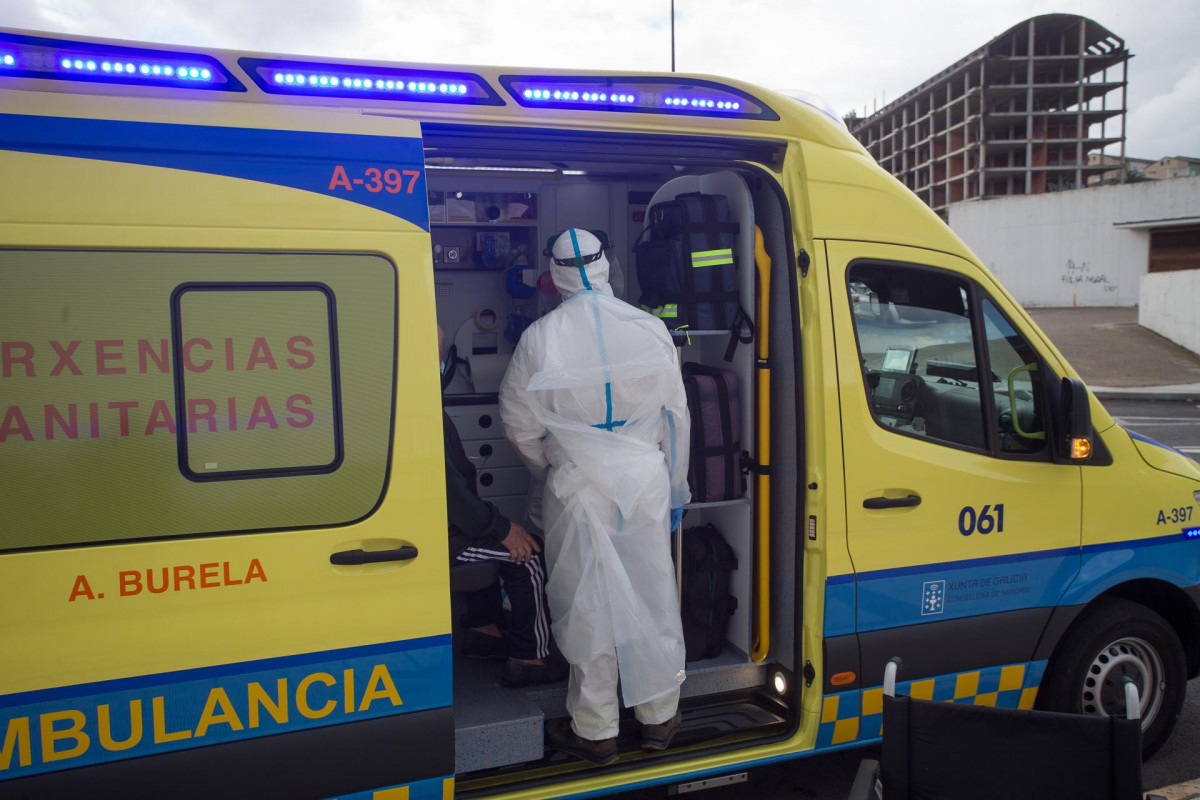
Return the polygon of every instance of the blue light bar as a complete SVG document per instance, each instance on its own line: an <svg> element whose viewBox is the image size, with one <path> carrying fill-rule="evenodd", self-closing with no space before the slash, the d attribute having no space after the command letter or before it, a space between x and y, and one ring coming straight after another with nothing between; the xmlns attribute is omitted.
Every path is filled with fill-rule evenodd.
<svg viewBox="0 0 1200 800"><path fill-rule="evenodd" d="M94 74L98 71L113 76L141 77L145 79L160 79L164 81L211 81L214 77L212 70L206 66L193 63L169 62L161 60L135 62L118 59L107 59L99 60L88 57L73 57L69 54L60 58L60 66L64 72Z"/></svg>
<svg viewBox="0 0 1200 800"><path fill-rule="evenodd" d="M1200 527L1196 527L1194 528L1188 528L1183 530L1184 535L1188 538L1200 538Z"/></svg>
<svg viewBox="0 0 1200 800"><path fill-rule="evenodd" d="M500 78L501 83L520 105L531 108L557 108L578 110L607 111L778 120L777 114L758 99L736 88L707 80L692 80L685 82L669 78L546 77L505 75Z"/></svg>
<svg viewBox="0 0 1200 800"><path fill-rule="evenodd" d="M530 106L538 101L579 102L586 104L593 104L606 103L620 106L635 104L637 100L637 96L631 92L624 93L591 92L587 91L581 92L574 89L546 88L526 88L521 93L524 99L532 101Z"/></svg>
<svg viewBox="0 0 1200 800"><path fill-rule="evenodd" d="M718 111L738 111L741 107L740 101L699 96L666 96L663 101L667 106L674 107L704 109L714 109Z"/></svg>
<svg viewBox="0 0 1200 800"><path fill-rule="evenodd" d="M365 98L389 101L503 105L503 101L481 76L470 73L413 70L328 63L269 60L243 57L239 63L265 93L347 98Z"/></svg>
<svg viewBox="0 0 1200 800"><path fill-rule="evenodd" d="M203 54L91 43L11 34L0 34L0 43L6 47L0 51L0 76L148 86L180 87L227 91L245 91L245 87L215 59Z"/></svg>

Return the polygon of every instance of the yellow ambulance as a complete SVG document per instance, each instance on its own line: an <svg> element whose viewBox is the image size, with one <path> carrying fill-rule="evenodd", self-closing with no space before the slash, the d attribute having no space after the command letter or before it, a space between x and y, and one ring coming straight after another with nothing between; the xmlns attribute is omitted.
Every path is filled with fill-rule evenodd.
<svg viewBox="0 0 1200 800"><path fill-rule="evenodd" d="M1121 677L1138 683L1148 750L1163 743L1179 715L1188 678L1200 673L1200 466L1176 451L1120 429L1006 290L939 218L882 170L819 102L706 76L413 65L199 49L0 29L0 797L569 797L722 778L758 765L878 741L884 662L902 658L901 691L936 700L1124 715ZM683 358L737 374L746 475L738 496L689 506L684 527L715 525L737 556L726 639L718 656L689 663L683 693L684 727L671 750L645 754L622 738L619 762L601 769L545 749L544 723L565 716L563 685L502 689L493 671L454 657L457 593L448 558L441 420L445 407L478 470L479 492L515 520L524 517L530 478L503 437L495 390L520 331L554 303L543 282L545 240L572 225L605 232L618 296L639 302L633 249L655 204L691 192L725 195L735 216L741 321L731 330L677 330ZM440 386L434 323L455 344L454 374Z"/></svg>

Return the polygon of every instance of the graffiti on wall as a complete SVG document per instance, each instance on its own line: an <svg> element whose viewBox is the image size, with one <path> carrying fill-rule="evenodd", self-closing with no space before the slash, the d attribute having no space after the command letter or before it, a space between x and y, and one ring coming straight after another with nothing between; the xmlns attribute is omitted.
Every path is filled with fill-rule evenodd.
<svg viewBox="0 0 1200 800"><path fill-rule="evenodd" d="M1112 293L1118 291L1118 285L1111 281L1107 273L1094 271L1089 261L1081 261L1077 262L1072 259L1067 259L1060 279L1062 283L1074 286L1079 285L1092 285L1096 286L1106 293Z"/></svg>

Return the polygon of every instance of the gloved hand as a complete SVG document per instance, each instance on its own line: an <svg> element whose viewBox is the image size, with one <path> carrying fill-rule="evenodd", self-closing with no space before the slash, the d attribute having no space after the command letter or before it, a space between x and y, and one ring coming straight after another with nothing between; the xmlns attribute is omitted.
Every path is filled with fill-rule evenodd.
<svg viewBox="0 0 1200 800"><path fill-rule="evenodd" d="M670 529L673 531L679 527L682 521L684 508L682 507L671 508L670 517Z"/></svg>

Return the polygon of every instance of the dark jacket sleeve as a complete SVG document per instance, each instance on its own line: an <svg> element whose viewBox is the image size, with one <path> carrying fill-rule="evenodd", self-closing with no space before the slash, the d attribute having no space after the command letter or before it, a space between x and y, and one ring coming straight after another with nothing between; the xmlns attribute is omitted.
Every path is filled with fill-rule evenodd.
<svg viewBox="0 0 1200 800"><path fill-rule="evenodd" d="M508 534L510 522L494 505L479 498L461 473L446 459L446 478L448 513L449 522L452 527L474 541L489 536L497 540L503 540Z"/></svg>

